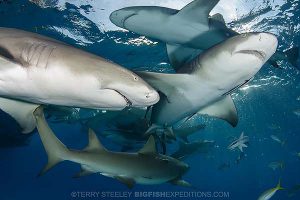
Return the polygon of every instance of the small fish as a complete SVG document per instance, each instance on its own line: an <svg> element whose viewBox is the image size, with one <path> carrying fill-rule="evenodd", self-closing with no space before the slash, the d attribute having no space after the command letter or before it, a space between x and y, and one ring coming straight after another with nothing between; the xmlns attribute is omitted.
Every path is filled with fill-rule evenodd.
<svg viewBox="0 0 300 200"><path fill-rule="evenodd" d="M299 101L300 101L300 96L298 96L296 100Z"/></svg>
<svg viewBox="0 0 300 200"><path fill-rule="evenodd" d="M297 109L292 112L299 117L300 117L300 109Z"/></svg>
<svg viewBox="0 0 300 200"><path fill-rule="evenodd" d="M244 132L242 132L239 138L233 141L228 147L229 150L235 150L237 148L242 152L243 152L243 148L249 147L247 145L248 141L249 143L249 138L248 136L244 136Z"/></svg>
<svg viewBox="0 0 300 200"><path fill-rule="evenodd" d="M282 190L285 189L281 187L281 182L280 179L276 187L274 188L272 188L264 192L259 196L258 200L267 200L271 199L274 194L275 196L275 194L278 190Z"/></svg>
<svg viewBox="0 0 300 200"><path fill-rule="evenodd" d="M274 171L278 169L283 169L284 167L284 161L275 161L270 163L269 163L268 167L274 170Z"/></svg>
<svg viewBox="0 0 300 200"><path fill-rule="evenodd" d="M283 145L285 144L285 141L283 141L276 136L274 135L269 136L271 137L271 139L280 144Z"/></svg>
<svg viewBox="0 0 300 200"><path fill-rule="evenodd" d="M267 127L272 130L276 130L280 129L280 126L276 124L272 124Z"/></svg>

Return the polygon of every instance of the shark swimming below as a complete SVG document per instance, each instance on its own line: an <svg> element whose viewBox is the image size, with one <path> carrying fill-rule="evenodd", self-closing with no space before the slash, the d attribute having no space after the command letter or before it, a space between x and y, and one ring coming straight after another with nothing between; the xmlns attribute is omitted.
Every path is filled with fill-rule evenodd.
<svg viewBox="0 0 300 200"><path fill-rule="evenodd" d="M171 156L171 157L182 160L196 153L208 153L214 147L215 143L214 141L208 141L206 140L202 141L198 140L200 141L195 141L188 143L183 142L179 142L179 146L178 150L174 152Z"/></svg>
<svg viewBox="0 0 300 200"><path fill-rule="evenodd" d="M92 54L73 47L53 39L36 34L16 29L6 28L0 28L0 98L0 109L12 116L21 125L24 133L31 132L35 126L32 114L33 110L41 104L88 108L95 109L116 110L120 110L128 106L139 107L145 107L155 104L159 99L159 94L136 74L118 65Z"/></svg>
<svg viewBox="0 0 300 200"><path fill-rule="evenodd" d="M189 168L187 164L168 156L162 155L157 153L154 138L151 136L143 148L137 153L129 153L111 152L103 147L96 135L90 128L89 133L89 143L87 147L80 151L70 150L57 138L48 125L44 116L42 107L38 107L34 112L35 117L39 134L45 149L48 155L48 163L39 175L42 175L58 163L66 160L80 164L82 169L75 177L79 177L92 174L101 174L105 176L115 178L129 187L132 188L135 183L142 184L160 184L168 182L174 184L182 186L191 186L186 181L182 180L182 176L186 173Z"/></svg>
<svg viewBox="0 0 300 200"><path fill-rule="evenodd" d="M246 148L247 146L248 141L249 143L249 137L244 135L244 132L242 132L239 138L233 141L228 147L229 150L235 150L237 148L242 152L243 152L243 148Z"/></svg>
<svg viewBox="0 0 300 200"><path fill-rule="evenodd" d="M248 83L270 57L275 53L278 43L277 39L273 34L267 33L249 33L235 36L209 49L185 65L180 68L176 74L170 74L150 72L136 72L142 77L151 85L160 92L160 101L153 106L151 117L152 126L148 130L154 130L160 127L170 127L184 118L188 118L196 114L205 114L225 120L235 127L238 122L238 117L236 108L230 94L237 89Z"/></svg>
<svg viewBox="0 0 300 200"><path fill-rule="evenodd" d="M177 10L163 7L153 6L137 6L122 8L111 13L110 18L111 22L117 26L139 34L165 42L167 47L167 51L171 65L177 70L183 64L197 56L201 52L231 37L238 35L238 33L226 27L226 25L222 15L218 13L212 16L209 16L210 11L218 4L219 0L194 0L180 10ZM300 68L297 64L297 60L299 57L299 49L296 47L284 52L277 51L274 55L268 62L275 67L279 67L277 61L285 60L289 62L294 66Z"/></svg>

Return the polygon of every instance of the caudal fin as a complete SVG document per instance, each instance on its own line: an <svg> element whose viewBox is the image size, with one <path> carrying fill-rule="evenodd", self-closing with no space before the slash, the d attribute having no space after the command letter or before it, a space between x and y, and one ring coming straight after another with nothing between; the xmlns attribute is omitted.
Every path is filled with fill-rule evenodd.
<svg viewBox="0 0 300 200"><path fill-rule="evenodd" d="M43 113L43 109L40 105L34 112L34 116L36 121L38 131L48 157L48 162L47 164L38 175L40 176L44 174L50 169L60 162L66 159L66 157L69 151L63 143L57 138L48 125Z"/></svg>
<svg viewBox="0 0 300 200"><path fill-rule="evenodd" d="M300 70L300 68L297 64L297 62L299 58L299 47L294 47L286 51L285 52L286 57L288 62L298 69Z"/></svg>

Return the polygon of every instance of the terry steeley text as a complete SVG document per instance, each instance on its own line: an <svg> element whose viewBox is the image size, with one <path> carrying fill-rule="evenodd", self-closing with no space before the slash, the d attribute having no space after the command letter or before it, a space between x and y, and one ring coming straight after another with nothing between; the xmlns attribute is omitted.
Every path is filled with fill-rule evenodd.
<svg viewBox="0 0 300 200"><path fill-rule="evenodd" d="M74 191L72 192L71 193L71 197L74 198L229 198L230 195L229 192L199 192L201 191L195 192L173 191L159 192L147 191L141 192L135 191L137 192L131 192L109 191L104 191L100 192L94 191Z"/></svg>

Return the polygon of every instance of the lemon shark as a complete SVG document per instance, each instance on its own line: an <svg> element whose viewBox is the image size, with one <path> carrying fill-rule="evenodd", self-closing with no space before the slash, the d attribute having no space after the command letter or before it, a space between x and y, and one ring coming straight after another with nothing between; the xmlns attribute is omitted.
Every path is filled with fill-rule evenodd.
<svg viewBox="0 0 300 200"><path fill-rule="evenodd" d="M196 114L205 114L225 120L235 127L238 122L238 117L236 108L230 94L240 87L249 82L276 50L278 43L276 36L269 33L246 33L248 34L239 35L232 37L221 43L207 50L194 59L190 62L180 68L176 74L170 74L151 72L136 72L161 93L159 102L153 106L151 118L152 125L147 132L163 127L171 127L176 123L185 118L188 118Z"/></svg>
<svg viewBox="0 0 300 200"><path fill-rule="evenodd" d="M21 125L24 133L31 132L35 126L32 114L33 110L40 104L45 104L87 108L95 109L120 110L128 106L139 107L144 107L154 104L159 100L159 96L157 92L136 74L120 66L95 55L73 47L56 40L36 34L16 29L6 28L0 28L0 98L0 109L12 116Z"/></svg>
<svg viewBox="0 0 300 200"><path fill-rule="evenodd" d="M185 163L168 156L157 154L155 143L153 136L150 137L144 147L137 153L129 153L111 152L104 147L97 138L96 134L89 128L89 143L87 147L81 151L74 150L70 150L57 138L48 125L44 116L42 107L38 107L34 112L35 117L39 134L45 149L48 155L48 164L43 169L39 175L42 175L54 166L60 162L66 160L77 163L81 165L82 171L75 175L75 177L79 177L95 173L114 178L131 188L133 187L135 183L142 184L159 184L169 182L173 184L184 186L190 186L190 184L181 179L189 168L189 166Z"/></svg>
<svg viewBox="0 0 300 200"><path fill-rule="evenodd" d="M220 13L211 16L209 15L211 11L217 4L220 0L194 0L180 10L154 6L137 6L122 8L111 13L110 18L111 22L117 26L150 38L156 39L166 43L167 51L170 62L176 71L183 64L194 58L201 52L231 37L240 34L226 27L223 17ZM297 60L299 56L299 49L296 47L284 52L277 51L274 55L268 62L274 66L279 67L276 61L286 60L296 67L297 67Z"/></svg>

